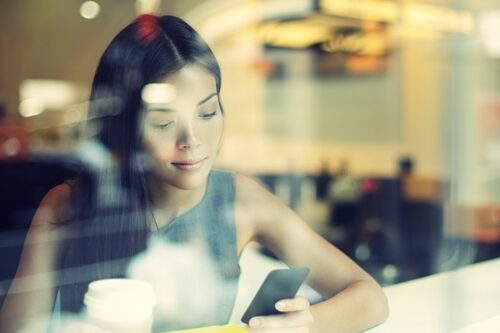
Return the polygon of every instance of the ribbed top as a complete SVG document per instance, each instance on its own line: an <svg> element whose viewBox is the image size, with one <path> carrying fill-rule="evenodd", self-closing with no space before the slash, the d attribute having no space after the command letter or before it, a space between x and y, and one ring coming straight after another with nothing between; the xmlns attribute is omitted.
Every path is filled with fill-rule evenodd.
<svg viewBox="0 0 500 333"><path fill-rule="evenodd" d="M238 262L237 243L234 219L234 204L235 200L234 177L233 173L222 171L212 171L209 175L207 188L203 198L195 207L183 214L177 217L158 232L170 242L185 242L200 237L205 241L213 256L219 265L219 270L223 277L228 278L237 278L240 273Z"/></svg>
<svg viewBox="0 0 500 333"><path fill-rule="evenodd" d="M234 218L235 191L234 186L234 173L222 171L212 171L209 176L206 191L203 198L197 205L187 212L177 217L157 232L160 237L167 240L169 244L182 243L193 241L200 241L208 251L208 256L203 256L200 260L209 260L208 265L215 265L216 276L221 280L215 282L204 274L190 279L185 283L197 285L186 285L182 287L194 289L191 294L197 301L205 303L200 307L209 307L212 311L201 311L200 318L196 312L185 309L192 314L192 323L196 326L202 326L226 324L230 318L235 301L240 270L238 262L237 242ZM191 327L191 323L169 323L167 317L160 328L171 330ZM207 268L207 262L198 264ZM200 272L201 269L193 270ZM192 293L196 293L195 297Z"/></svg>

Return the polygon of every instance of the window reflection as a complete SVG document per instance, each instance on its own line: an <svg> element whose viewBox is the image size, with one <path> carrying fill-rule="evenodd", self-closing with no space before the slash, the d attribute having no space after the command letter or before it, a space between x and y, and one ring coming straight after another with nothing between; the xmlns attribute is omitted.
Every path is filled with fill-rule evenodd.
<svg viewBox="0 0 500 333"><path fill-rule="evenodd" d="M0 295L4 298L14 276L29 225L42 198L51 188L79 177L105 184L95 198L112 207L118 207L129 200L115 168L120 159L91 138L102 130L97 120L115 114L124 102L105 89L96 94L96 112L89 116L87 99L99 54L114 34L135 16L134 6L185 17L208 39L221 63L224 82L220 98L224 101L224 140L215 163L216 168L237 170L252 176L303 218L313 230L344 252L385 287L496 258L500 255L500 224L498 180L500 111L498 46L493 35L500 19L497 10L487 3L465 5L454 1L445 6L413 2L403 5L390 1L319 1L317 7L306 1L268 1L212 2L150 2L59 4L21 2L0 5L0 19L10 31L1 54L0 94L3 104L0 122L1 258L6 258L0 269ZM273 253L252 243L241 265L243 273L259 275L248 268L257 262L263 270L281 264ZM166 83L150 83L142 93L142 99L154 107L172 102L178 92ZM144 274L155 267L155 256L173 244L158 243L136 257L140 263L130 267L132 277L145 279ZM211 275L201 267L188 267L175 279L186 280L193 275ZM125 277L128 263L110 257L105 269L118 270ZM123 73L124 81L132 87L142 74L138 71ZM187 258L201 256L198 243L185 251ZM53 8L62 21L56 27L50 10L39 11L39 7ZM167 271L149 276L154 282L170 278ZM137 165L150 166L154 163L143 155L137 157ZM203 302L181 305L205 311ZM162 303L173 314L175 309L168 299ZM111 208L104 220L116 219ZM235 305L235 315L245 307ZM12 20L23 13L24 20ZM67 234L70 242L78 236ZM121 58L119 49L112 57ZM180 318L187 324L193 318Z"/></svg>

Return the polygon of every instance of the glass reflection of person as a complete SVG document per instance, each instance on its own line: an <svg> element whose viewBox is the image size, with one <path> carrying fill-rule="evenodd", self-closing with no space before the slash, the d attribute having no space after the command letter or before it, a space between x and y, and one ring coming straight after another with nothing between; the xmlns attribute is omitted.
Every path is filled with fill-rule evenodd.
<svg viewBox="0 0 500 333"><path fill-rule="evenodd" d="M254 240L269 249L290 266L307 266L312 270L308 281L323 297L325 301L312 305L302 296L278 302L279 315L254 318L250 321L249 332L352 332L364 330L385 320L388 310L385 295L377 283L350 259L315 233L292 211L255 181L243 175L211 169L223 137L224 115L220 98L221 79L219 67L209 47L191 27L178 18L171 16L159 17L144 15L122 30L109 45L100 60L94 79L90 102L90 109L97 142L111 152L119 173L117 190L108 185L103 189L103 180L117 173L103 171L98 177L80 179L57 186L45 196L33 220L11 290L21 290L8 295L1 312L2 332L16 331L30 317L52 311L58 289L60 293L62 310L78 311L82 305L83 294L89 281L123 274L122 268L105 264L110 260L130 257L144 249L150 234L154 232L169 232L186 225L204 229L211 249L225 272L227 279L239 279L238 258L247 243ZM163 90L164 99L150 104L144 90L152 88ZM231 309L219 308L224 314L208 324L220 324L229 319ZM70 271L80 279L78 283L56 273ZM228 302L233 302L237 291L235 286L226 296ZM220 203L230 214L224 215L217 207ZM219 300L213 300L217 308Z"/></svg>

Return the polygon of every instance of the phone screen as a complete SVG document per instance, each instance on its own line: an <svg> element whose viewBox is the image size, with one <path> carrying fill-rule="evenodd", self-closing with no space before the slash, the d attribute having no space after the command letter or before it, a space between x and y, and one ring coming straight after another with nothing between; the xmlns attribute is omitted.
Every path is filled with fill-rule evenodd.
<svg viewBox="0 0 500 333"><path fill-rule="evenodd" d="M275 309L275 303L283 299L294 298L297 292L309 273L309 268L286 268L271 271L267 276L254 297L242 318L242 322L247 323L247 324L252 317L264 315L270 315L278 313L280 312Z"/></svg>

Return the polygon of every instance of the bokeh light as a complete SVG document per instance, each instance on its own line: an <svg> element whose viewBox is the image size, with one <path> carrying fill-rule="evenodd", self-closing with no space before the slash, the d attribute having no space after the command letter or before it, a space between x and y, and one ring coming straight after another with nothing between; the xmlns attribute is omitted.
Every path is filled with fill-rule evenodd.
<svg viewBox="0 0 500 333"><path fill-rule="evenodd" d="M99 4L94 1L85 1L80 7L80 14L83 18L91 20L97 17L100 11L100 7Z"/></svg>

